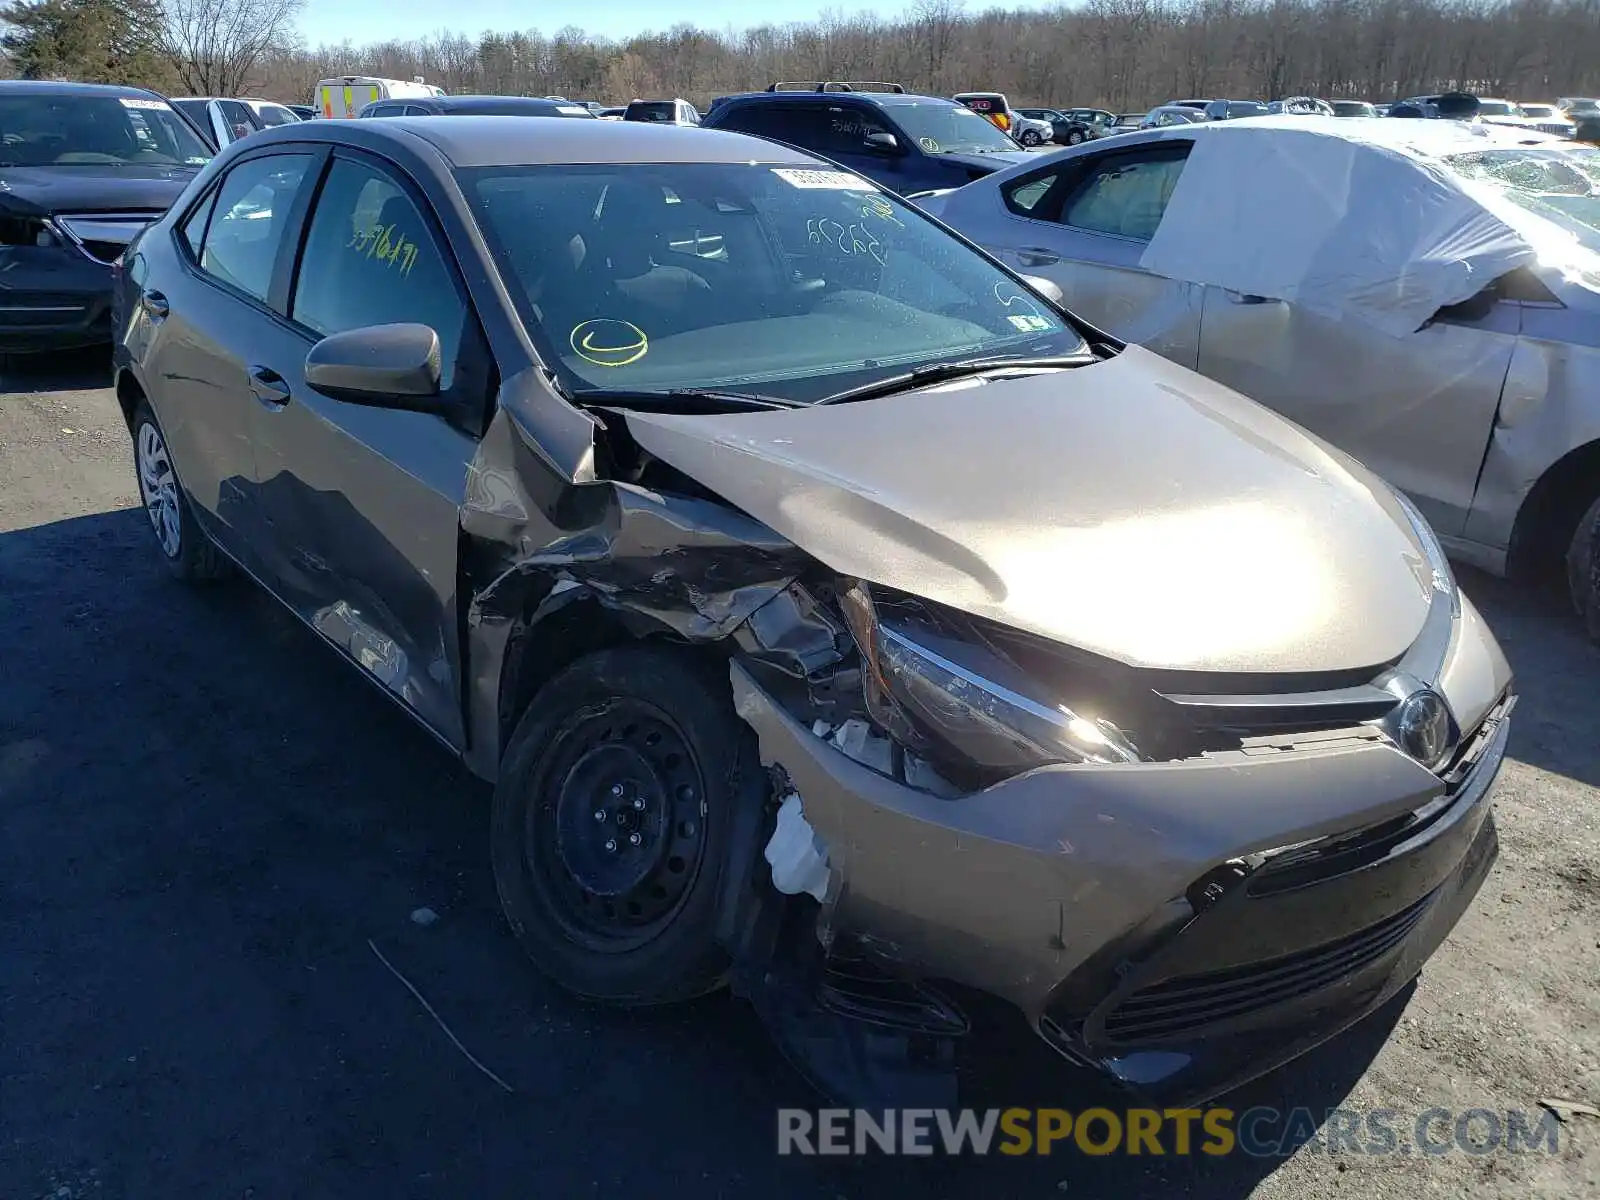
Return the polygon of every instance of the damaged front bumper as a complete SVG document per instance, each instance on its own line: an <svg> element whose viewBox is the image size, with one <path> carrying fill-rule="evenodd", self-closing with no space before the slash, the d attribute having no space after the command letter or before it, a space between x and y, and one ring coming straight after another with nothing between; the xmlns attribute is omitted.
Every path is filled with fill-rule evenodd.
<svg viewBox="0 0 1600 1200"><path fill-rule="evenodd" d="M107 342L111 339L112 268L68 246L4 246L0 248L0 353L72 349Z"/></svg>
<svg viewBox="0 0 1600 1200"><path fill-rule="evenodd" d="M953 980L1012 1001L1044 1039L1067 1058L1099 1069L1162 1104L1209 1098L1288 1060L1352 1024L1404 988L1447 935L1489 872L1497 846L1488 797L1504 756L1511 697L1509 674L1476 614L1468 607L1444 681L1457 712L1472 721L1448 770L1434 774L1369 730L1279 750L1251 750L1173 762L1044 766L967 796L945 800L875 772L814 735L735 661L731 669L736 709L758 735L763 761L785 773L827 849L831 874L821 917L824 935L910 977Z"/></svg>

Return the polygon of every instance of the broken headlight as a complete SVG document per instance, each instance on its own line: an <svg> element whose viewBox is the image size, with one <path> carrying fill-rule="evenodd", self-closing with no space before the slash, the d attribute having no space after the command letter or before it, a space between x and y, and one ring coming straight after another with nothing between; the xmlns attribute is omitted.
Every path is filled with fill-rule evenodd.
<svg viewBox="0 0 1600 1200"><path fill-rule="evenodd" d="M1052 763L1126 763L1140 760L1138 750L1117 727L1102 719L1073 711L1037 694L1040 689L1000 653L945 628L916 607L887 606L876 601L867 583L845 580L840 593L841 606L863 659L863 686L869 715L902 746L934 760L1001 776Z"/></svg>

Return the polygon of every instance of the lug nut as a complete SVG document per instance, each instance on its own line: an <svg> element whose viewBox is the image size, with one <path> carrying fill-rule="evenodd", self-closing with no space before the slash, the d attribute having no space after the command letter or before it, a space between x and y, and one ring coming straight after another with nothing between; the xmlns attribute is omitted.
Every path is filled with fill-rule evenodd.
<svg viewBox="0 0 1600 1200"><path fill-rule="evenodd" d="M636 831L629 835L629 841L632 846L637 847L642 844L642 838L640 833Z"/></svg>
<svg viewBox="0 0 1600 1200"><path fill-rule="evenodd" d="M616 798L620 798L624 793L624 789L621 783L613 785L611 789L611 795Z"/></svg>
<svg viewBox="0 0 1600 1200"><path fill-rule="evenodd" d="M633 800L632 805L633 809L637 811L642 811L645 807L645 800L641 797L637 797Z"/></svg>
<svg viewBox="0 0 1600 1200"><path fill-rule="evenodd" d="M605 811L601 809L594 810L594 818L597 822L604 823L607 819Z"/></svg>
<svg viewBox="0 0 1600 1200"><path fill-rule="evenodd" d="M614 853L617 849L617 842L613 839L608 839L603 846L608 853Z"/></svg>

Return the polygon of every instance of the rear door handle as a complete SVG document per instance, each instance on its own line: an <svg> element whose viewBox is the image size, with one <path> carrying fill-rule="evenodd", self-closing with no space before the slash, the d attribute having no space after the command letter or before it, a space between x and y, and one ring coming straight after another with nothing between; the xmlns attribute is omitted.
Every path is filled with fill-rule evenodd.
<svg viewBox="0 0 1600 1200"><path fill-rule="evenodd" d="M1017 255L1020 262L1026 266L1039 266L1057 264L1060 260L1060 256L1054 252L1047 249L1034 247L1026 247L1018 250Z"/></svg>
<svg viewBox="0 0 1600 1200"><path fill-rule="evenodd" d="M260 366L254 366L249 369L250 389L255 399L267 407L275 410L280 409L290 401L291 395L289 386L282 376L268 368Z"/></svg>
<svg viewBox="0 0 1600 1200"><path fill-rule="evenodd" d="M1243 305L1261 305L1275 302L1272 298L1260 295L1243 293L1227 289L1226 294L1231 303Z"/></svg>
<svg viewBox="0 0 1600 1200"><path fill-rule="evenodd" d="M160 291L148 291L141 294L141 305L152 320L158 322L164 319L169 315L170 307L166 297Z"/></svg>

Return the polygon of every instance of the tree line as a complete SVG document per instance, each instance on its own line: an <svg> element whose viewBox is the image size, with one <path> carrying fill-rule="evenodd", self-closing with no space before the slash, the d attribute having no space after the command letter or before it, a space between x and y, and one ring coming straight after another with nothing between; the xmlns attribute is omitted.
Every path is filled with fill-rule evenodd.
<svg viewBox="0 0 1600 1200"><path fill-rule="evenodd" d="M715 96L786 80L884 80L936 95L978 89L1005 91L1015 103L1090 106L1133 112L1178 97L1278 98L1301 94L1374 100L1454 89L1527 100L1600 93L1600 0L1091 0L1044 9L965 11L962 0L918 0L896 19L826 10L812 21L714 33L686 23L625 39L601 39L570 25L555 32L441 33L417 40L309 48L297 43L294 24L302 0L18 0L0 11L9 29L0 42L12 74L138 83L176 94L246 94L305 104L319 79L347 74L426 79L452 93L551 94L621 103L635 97L683 97L704 106Z"/></svg>

